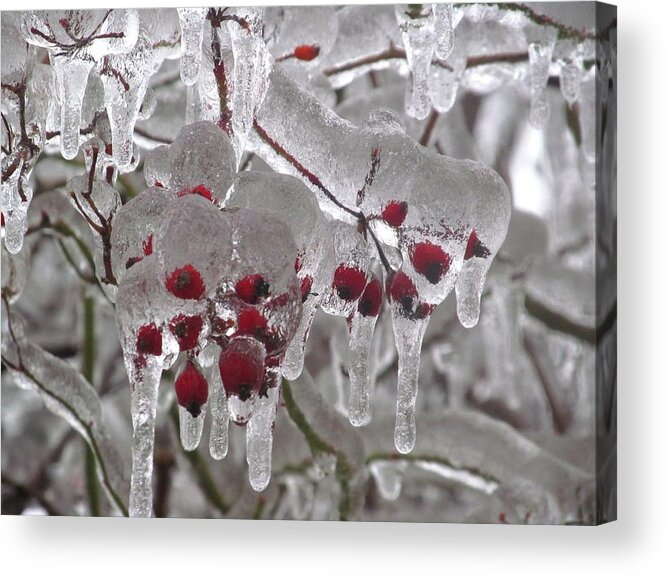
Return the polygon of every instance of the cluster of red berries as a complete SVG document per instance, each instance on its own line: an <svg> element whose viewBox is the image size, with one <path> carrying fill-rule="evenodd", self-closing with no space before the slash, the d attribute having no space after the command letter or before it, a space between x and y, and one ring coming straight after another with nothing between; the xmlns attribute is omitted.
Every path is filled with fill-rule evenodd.
<svg viewBox="0 0 666 575"><path fill-rule="evenodd" d="M198 416L208 397L208 382L194 362L195 350L200 343L205 330L208 339L220 345L219 370L226 393L244 402L264 392L265 368L278 363L288 344L289 334L278 333L269 320L271 311L290 303L289 294L274 294L269 280L260 273L249 273L238 279L221 295L219 288L214 296L217 302L223 301L229 316L220 317L215 305L204 305L205 312L180 313L169 321L166 327L177 343L180 351L190 352L184 368L177 377L175 387L178 403L194 417ZM187 264L167 272L163 284L169 293L178 299L196 302L204 299L212 286L207 286L201 272L193 265ZM137 334L136 351L142 363L147 356L161 356L163 352L163 333L154 322L141 327ZM212 201L209 190L201 185L177 195L197 194ZM312 279L307 275L301 282L302 298L308 297ZM145 256L152 254L152 235L143 244Z"/></svg>

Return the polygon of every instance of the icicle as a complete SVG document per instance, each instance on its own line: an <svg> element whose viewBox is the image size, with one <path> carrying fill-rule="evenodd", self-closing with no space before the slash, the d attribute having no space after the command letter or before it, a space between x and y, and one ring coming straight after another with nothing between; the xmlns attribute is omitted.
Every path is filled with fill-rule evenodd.
<svg viewBox="0 0 666 575"><path fill-rule="evenodd" d="M309 331L320 303L320 297L310 296L303 304L303 308L302 319L292 340L286 352L281 366L282 374L288 380L296 380L301 374L303 369L305 356L305 350Z"/></svg>
<svg viewBox="0 0 666 575"><path fill-rule="evenodd" d="M157 402L157 394L162 372L162 362L158 359L148 359L145 367L138 367L138 356L130 352L126 357L126 365L130 378L131 390L131 408L133 428L132 447L132 471L130 493L129 513L131 517L150 517L152 510L152 480L155 425Z"/></svg>
<svg viewBox="0 0 666 575"><path fill-rule="evenodd" d="M395 9L397 21L400 27L411 76L406 102L406 110L407 114L419 120L423 119L428 115L431 105L428 86L428 77L435 46L434 18L432 8L421 5L396 5Z"/></svg>
<svg viewBox="0 0 666 575"><path fill-rule="evenodd" d="M581 149L585 158L589 164L594 164L597 155L596 138L597 131L601 125L601 120L597 116L601 108L597 106L597 86L598 80L596 67L592 67L585 75L581 84L580 97L579 101L580 107L580 117Z"/></svg>
<svg viewBox="0 0 666 575"><path fill-rule="evenodd" d="M134 49L127 55L107 56L102 73L106 105L112 133L112 146L115 163L121 168L130 164L133 154L133 132L153 69L154 61L148 38L142 34Z"/></svg>
<svg viewBox="0 0 666 575"><path fill-rule="evenodd" d="M271 380L265 396L260 396L257 400L252 418L248 423L246 433L246 459L248 464L250 484L255 491L261 492L268 486L271 476L271 470L273 435L273 428L280 391L280 385L281 377L277 369L269 368L266 375L267 379Z"/></svg>
<svg viewBox="0 0 666 575"><path fill-rule="evenodd" d="M261 10L246 8L241 8L237 10L239 16L249 23L247 29L234 22L229 23L228 27L234 58L233 81L233 88L231 96L231 105L233 112L232 121L235 133L242 136L247 134L251 130L255 111L263 100L267 86L267 78L269 70L266 47L261 36Z"/></svg>
<svg viewBox="0 0 666 575"><path fill-rule="evenodd" d="M364 317L360 314L354 314L349 325L349 358L348 367L350 383L349 410L349 419L352 425L358 427L366 425L370 422L371 415L370 410L370 395L369 358L372 339L378 315Z"/></svg>
<svg viewBox="0 0 666 575"><path fill-rule="evenodd" d="M394 501L399 498L402 488L404 473L407 467L407 461L401 460L392 461L378 460L370 463L370 470L377 485L379 491L383 499L390 501Z"/></svg>
<svg viewBox="0 0 666 575"><path fill-rule="evenodd" d="M459 320L464 327L469 328L474 327L478 322L480 311L481 297L487 273L490 266L488 259L480 258L472 258L464 263L455 285L457 306L457 313Z"/></svg>
<svg viewBox="0 0 666 575"><path fill-rule="evenodd" d="M429 82L430 95L434 108L441 113L446 113L452 108L455 102L460 82L461 77L464 71L466 63L466 59L458 47L448 60L447 63L450 68L442 65L434 65L430 67Z"/></svg>
<svg viewBox="0 0 666 575"><path fill-rule="evenodd" d="M553 50L553 43L546 41L533 41L528 44L529 70L530 104L529 118L530 122L533 127L539 129L544 127L548 119L550 111L546 88L548 80L550 64Z"/></svg>
<svg viewBox="0 0 666 575"><path fill-rule="evenodd" d="M566 61L562 67L560 75L560 87L563 96L570 106L578 100L580 95L582 75L582 46L578 46L572 52L570 58Z"/></svg>
<svg viewBox="0 0 666 575"><path fill-rule="evenodd" d="M410 453L415 446L416 436L415 406L418 387L418 377L422 340L428 324L429 318L417 320L404 317L392 306L392 317L396 343L399 357L395 435L394 439L396 448L400 453Z"/></svg>
<svg viewBox="0 0 666 575"><path fill-rule="evenodd" d="M484 343L486 371L490 389L488 390L491 397L503 396L506 403L511 409L517 409L524 404L529 395L521 392L520 378L522 367L520 361L523 353L522 332L520 317L524 293L518 290L506 279L498 278L493 284L493 290L487 297L482 324L482 331Z"/></svg>
<svg viewBox="0 0 666 575"><path fill-rule="evenodd" d="M23 171L24 161L20 159L18 155L5 155L2 164L3 174L7 171L9 166L16 161L18 165L7 179L2 182L2 196L0 205L4 220L4 236L5 246L10 253L15 254L21 250L23 243L23 239L28 227L27 215L28 209L33 193L31 188L25 184L27 178L21 178L21 172ZM21 196L18 186L21 186L25 200Z"/></svg>
<svg viewBox="0 0 666 575"><path fill-rule="evenodd" d="M439 59L446 60L452 52L454 45L453 18L453 5L449 3L433 4L433 9L435 21L434 22L436 38L436 54Z"/></svg>
<svg viewBox="0 0 666 575"><path fill-rule="evenodd" d="M59 96L60 112L60 130L61 152L64 158L70 160L77 156L79 145L79 132L83 99L89 74L94 65L94 61L89 58L80 58L70 55L57 55L52 57L51 61L55 74L57 92Z"/></svg>
<svg viewBox="0 0 666 575"><path fill-rule="evenodd" d="M219 358L219 349L218 356L206 373L211 389L211 397L209 401L211 414L211 419L209 443L209 451L212 458L216 460L224 459L227 455L229 438L228 439L229 416L227 396L221 381L218 364Z"/></svg>
<svg viewBox="0 0 666 575"><path fill-rule="evenodd" d="M181 31L181 48L180 75L183 82L186 86L190 86L197 82L200 69L202 53L203 25L207 10L206 8L177 8Z"/></svg>

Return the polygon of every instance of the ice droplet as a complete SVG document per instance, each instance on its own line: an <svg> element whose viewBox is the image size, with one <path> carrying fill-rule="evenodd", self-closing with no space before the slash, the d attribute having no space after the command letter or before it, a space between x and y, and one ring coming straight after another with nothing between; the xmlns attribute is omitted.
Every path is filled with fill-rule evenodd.
<svg viewBox="0 0 666 575"><path fill-rule="evenodd" d="M181 79L186 86L190 86L197 82L201 65L202 51L203 27L205 17L207 12L207 8L177 8L181 31L181 49L180 72Z"/></svg>
<svg viewBox="0 0 666 575"><path fill-rule="evenodd" d="M411 452L415 446L416 438L416 429L415 410L421 349L423 338L428 324L429 318L418 320L406 318L392 305L392 318L396 344L399 359L395 434L394 439L396 449L403 454Z"/></svg>
<svg viewBox="0 0 666 575"><path fill-rule="evenodd" d="M193 417L185 407L178 405L179 418L180 440L185 451L193 451L199 446L203 431L206 408L206 403L201 408L201 412L197 417Z"/></svg>
<svg viewBox="0 0 666 575"><path fill-rule="evenodd" d="M407 461L401 460L392 461L378 460L370 463L370 470L383 499L390 501L395 501L399 498L402 488L404 473L408 465Z"/></svg>
<svg viewBox="0 0 666 575"><path fill-rule="evenodd" d="M246 458L249 468L249 480L252 487L255 491L262 491L268 486L271 476L271 469L273 434L273 428L280 391L280 382L281 378L278 369L269 368L266 375L271 380L265 396L258 397L255 406L253 415L248 423L246 433Z"/></svg>
<svg viewBox="0 0 666 575"><path fill-rule="evenodd" d="M396 18L401 31L409 68L411 73L406 99L406 110L407 114L417 119L424 119L428 115L431 105L428 84L428 77L435 46L434 16L431 7L427 5L395 5Z"/></svg>
<svg viewBox="0 0 666 575"><path fill-rule="evenodd" d="M454 46L453 15L453 5L449 3L432 4L435 19L434 23L436 38L436 53L437 57L444 60L448 58L452 51Z"/></svg>

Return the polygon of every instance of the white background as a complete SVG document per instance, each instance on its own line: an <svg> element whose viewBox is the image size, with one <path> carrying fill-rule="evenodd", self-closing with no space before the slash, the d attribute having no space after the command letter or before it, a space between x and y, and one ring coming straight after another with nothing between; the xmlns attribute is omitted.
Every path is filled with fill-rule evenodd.
<svg viewBox="0 0 666 575"><path fill-rule="evenodd" d="M181 520L142 520L8 517L0 518L0 562L4 573L135 573L143 568L148 572L291 573L426 573L555 574L600 573L645 574L666 572L665 502L666 404L666 359L664 266L666 257L666 155L665 138L666 74L666 3L646 0L619 1L619 260L619 509L620 521L600 528L269 522ZM58 5L92 8L92 2L59 0ZM141 6L185 5L197 2L141 2ZM20 8L47 8L47 2L28 2ZM133 4L107 1L93 4L137 7Z"/></svg>

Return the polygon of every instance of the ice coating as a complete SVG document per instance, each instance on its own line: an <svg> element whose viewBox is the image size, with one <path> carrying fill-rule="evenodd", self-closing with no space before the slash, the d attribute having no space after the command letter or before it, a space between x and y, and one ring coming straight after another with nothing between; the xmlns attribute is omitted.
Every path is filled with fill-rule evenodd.
<svg viewBox="0 0 666 575"><path fill-rule="evenodd" d="M264 362L266 355L264 346L253 337L239 336L232 339L229 344L220 355L219 362L221 379L228 399L228 408L230 417L236 424L245 424L251 419L264 378Z"/></svg>
<svg viewBox="0 0 666 575"><path fill-rule="evenodd" d="M402 37L399 29L396 25L396 19L393 6L388 5L358 6L350 5L341 7L336 12L338 23L338 31L335 43L328 55L322 58L321 67L330 71L328 75L333 87L337 89L364 75L371 69L390 67L406 71L405 61L396 60L381 62L375 65L361 66L346 68L349 63L361 61L370 54L382 53L391 45L402 47Z"/></svg>
<svg viewBox="0 0 666 575"><path fill-rule="evenodd" d="M115 216L111 236L113 273L116 279L120 282L129 268L145 256L153 253L154 248L155 236L162 222L162 218L168 206L175 199L172 193L161 188L148 188L129 201L120 208Z"/></svg>
<svg viewBox="0 0 666 575"><path fill-rule="evenodd" d="M231 256L231 230L226 218L213 203L197 194L187 194L170 203L165 212L159 229L154 239L154 249L160 259L163 280L175 296L185 299L199 299L216 288L229 268ZM197 229L202 241L192 241L192 229Z"/></svg>
<svg viewBox="0 0 666 575"><path fill-rule="evenodd" d="M240 208L229 211L229 218L232 223L235 260L236 264L233 273L233 280L237 281L249 275L259 274L269 285L269 297L276 296L292 290L296 281L296 273L294 267L298 251L290 227L280 219L267 212ZM271 242L264 242L265 237L271 238Z"/></svg>
<svg viewBox="0 0 666 575"><path fill-rule="evenodd" d="M189 356L186 361L182 364L176 377L175 389L178 406L180 437L182 447L186 451L194 451L198 446L202 436L209 392L208 382L198 365L194 363L193 357Z"/></svg>
<svg viewBox="0 0 666 575"><path fill-rule="evenodd" d="M207 10L206 8L179 8L177 9L181 32L181 50L180 75L183 82L186 86L191 86L197 81L201 64L201 54L203 34L203 26Z"/></svg>
<svg viewBox="0 0 666 575"><path fill-rule="evenodd" d="M256 401L253 414L247 425L246 432L246 458L248 463L250 484L255 491L263 491L268 486L271 477L273 433L273 428L280 392L280 376L278 371L274 371L274 374L268 376L275 379L275 385L267 389L264 395L260 395Z"/></svg>
<svg viewBox="0 0 666 575"><path fill-rule="evenodd" d="M351 226L343 222L330 222L329 231L333 240L334 251L333 255L333 281L327 286L322 302L322 307L327 313L348 317L355 311L357 301L361 296L368 280L367 273L370 262L370 252L366 240Z"/></svg>
<svg viewBox="0 0 666 575"><path fill-rule="evenodd" d="M95 263L95 273L99 280L102 287L109 298L114 302L116 291L116 283L113 277L113 270L111 258L111 244L110 235L107 231L121 205L120 197L116 189L105 181L84 176L76 176L67 183L67 190L71 203L81 214L89 225L94 237L96 248L93 256Z"/></svg>
<svg viewBox="0 0 666 575"><path fill-rule="evenodd" d="M235 157L233 149L228 137L223 131L211 122L197 122L183 127L174 143L169 147L170 171L169 185L177 193L195 189L199 186L204 186L215 200L219 202L223 200L229 187L232 183L235 173Z"/></svg>
<svg viewBox="0 0 666 575"><path fill-rule="evenodd" d="M435 20L431 5L395 5L396 19L401 31L410 73L411 82L406 95L406 111L408 115L421 120L426 117L431 107L428 85L428 79L432 58L435 48Z"/></svg>
<svg viewBox="0 0 666 575"><path fill-rule="evenodd" d="M171 168L170 163L169 147L165 145L160 145L147 153L144 162L144 177L148 186L169 187L170 173Z"/></svg>

